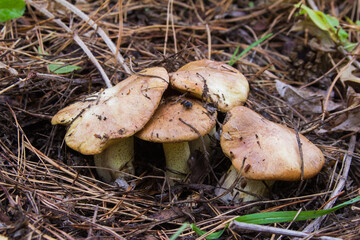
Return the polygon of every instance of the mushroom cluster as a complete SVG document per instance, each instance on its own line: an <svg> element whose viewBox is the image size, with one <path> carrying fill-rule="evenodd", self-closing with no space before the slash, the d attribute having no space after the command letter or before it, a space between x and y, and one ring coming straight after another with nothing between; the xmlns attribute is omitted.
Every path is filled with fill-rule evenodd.
<svg viewBox="0 0 360 240"><path fill-rule="evenodd" d="M122 81L117 85L87 97L59 111L52 119L52 124L62 124L70 126L65 137L65 141L69 147L84 154L93 155L99 176L105 181L109 182L135 172L131 161L134 159L133 136L148 141L162 143L166 160L167 174L172 179L182 179L189 173L188 160L195 150L209 151L210 146L209 136L216 132L217 111L227 114L221 130L221 146L225 155L231 160L233 165L222 179L222 183L217 188L216 192L224 201L248 201L265 195L274 180L294 181L312 177L320 171L324 163L324 158L321 151L303 136L284 126L271 122L248 108L243 106L247 99L249 91L249 85L244 75L234 68L226 64L209 60L199 60L187 64L175 72L169 73L163 68L159 67L146 69ZM168 86L184 94L162 97Z"/></svg>
<svg viewBox="0 0 360 240"><path fill-rule="evenodd" d="M52 124L60 124L69 125L65 138L66 144L71 148L85 155L95 155L94 159L96 164L98 173L104 181L110 182L118 177L122 177L127 174L134 174L133 161L134 154L133 145L133 135L144 127L154 113L158 106L165 90L168 87L169 79L167 71L163 68L158 67L144 70L122 81L115 86L87 97L83 100L75 103L59 111L52 119Z"/></svg>

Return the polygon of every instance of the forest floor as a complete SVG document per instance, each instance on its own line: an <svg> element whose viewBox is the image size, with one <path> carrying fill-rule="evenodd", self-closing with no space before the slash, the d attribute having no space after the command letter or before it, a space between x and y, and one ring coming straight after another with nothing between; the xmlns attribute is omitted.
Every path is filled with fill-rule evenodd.
<svg viewBox="0 0 360 240"><path fill-rule="evenodd" d="M352 43L360 43L360 28L356 21L360 19L360 1L344 0L288 1L284 0L228 1L191 1L114 1L110 0L88 1L72 1L69 7L63 0L27 0L27 7L23 17L0 24L0 188L0 239L92 239L168 239L183 226L183 230L177 239L203 239L187 223L192 223L206 232L219 232L235 217L257 212L317 210L337 205L360 196L359 130L360 126L360 63L355 59L359 56L360 46ZM232 162L223 155L218 139L210 152L208 167L198 169L194 166L190 176L172 186L168 185L161 145L147 143L135 138L135 175L128 180L132 187L125 189L118 185L101 181L96 172L92 156L83 155L67 147L64 141L67 127L51 125L51 119L60 109L90 94L107 88L106 78L114 85L131 75L146 68L160 66L171 72L194 60L207 59L228 63L238 48L237 55L260 39L259 44L253 46L232 65L246 76L250 85L249 97L245 105L271 121L285 125L304 135L323 152L326 162L320 173L313 178L294 182L276 181L269 195L258 201L239 203L222 201L214 191L219 180L227 171ZM226 228L218 239L280 239L280 235L267 227L309 234L307 238L322 236L346 239L360 239L360 204L355 203L315 220L283 222L265 225L261 230L240 230L235 227ZM300 2L340 21L339 27L322 29L306 14L294 5ZM68 67L63 73L55 72L58 64L64 64ZM284 95L276 85L281 83L289 90ZM113 45L106 44L105 36L112 40ZM338 34L347 32L345 41ZM219 113L219 124L226 115ZM95 57L91 60L84 47ZM284 232L283 239L292 238Z"/></svg>

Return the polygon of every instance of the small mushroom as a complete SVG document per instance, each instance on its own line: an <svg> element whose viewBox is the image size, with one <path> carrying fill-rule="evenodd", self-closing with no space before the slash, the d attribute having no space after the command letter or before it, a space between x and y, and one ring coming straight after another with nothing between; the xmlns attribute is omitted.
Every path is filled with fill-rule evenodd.
<svg viewBox="0 0 360 240"><path fill-rule="evenodd" d="M146 141L162 143L166 160L166 165L168 169L173 170L168 172L168 176L172 177L183 178L183 175L188 173L189 171L187 162L190 156L190 148L188 142L196 139L207 134L215 127L216 121L216 112L211 114L203 107L199 101L186 98L180 98L173 97L165 100L159 107L151 119L142 130L137 133L136 136ZM186 102L190 106L185 106ZM172 172L178 172L179 174Z"/></svg>
<svg viewBox="0 0 360 240"><path fill-rule="evenodd" d="M248 82L243 74L242 74L236 69L226 64L210 60L201 60L197 61L191 62L181 67L178 71L169 74L170 76L170 84L176 89L183 92L188 92L195 97L214 104L221 112L226 112L236 106L244 104L248 96L249 88Z"/></svg>
<svg viewBox="0 0 360 240"><path fill-rule="evenodd" d="M108 171L101 168L97 169L98 173L105 181L109 182L122 175L118 170L133 174L134 172L132 161L134 156L132 135L144 127L155 111L159 104L163 93L168 86L168 72L163 68L157 67L144 70L122 81L115 86L102 91L87 97L82 101L77 102L59 111L52 119L52 124L59 124L70 125L65 137L65 141L69 147L85 155L95 155L95 166L109 168L115 171Z"/></svg>
<svg viewBox="0 0 360 240"><path fill-rule="evenodd" d="M225 178L222 187L217 190L217 195L224 193L234 182L237 177L241 176L239 181L234 189L223 197L224 200L238 200L249 201L257 198L235 189L237 188L256 195L264 195L267 189L263 181L266 181L268 188L275 180L290 181L300 181L303 174L303 179L307 179L316 175L322 168L325 161L322 151L301 134L297 135L295 131L279 124L274 123L264 118L260 115L246 107L238 106L229 111L222 129L221 140L221 146L224 153L232 162L232 167ZM301 153L298 143L298 138L301 142Z"/></svg>

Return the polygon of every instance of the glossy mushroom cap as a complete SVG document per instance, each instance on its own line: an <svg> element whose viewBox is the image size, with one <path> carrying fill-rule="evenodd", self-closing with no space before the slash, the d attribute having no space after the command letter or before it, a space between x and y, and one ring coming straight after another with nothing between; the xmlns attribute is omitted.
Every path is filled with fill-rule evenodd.
<svg viewBox="0 0 360 240"><path fill-rule="evenodd" d="M187 64L174 73L170 73L170 84L175 88L183 92L188 92L197 98L206 100L208 102L214 103L222 112L226 112L236 106L243 105L248 97L249 85L244 75L242 74L236 69L226 64L209 60L199 60Z"/></svg>
<svg viewBox="0 0 360 240"><path fill-rule="evenodd" d="M191 141L200 137L198 133L202 136L210 132L216 123L216 110L212 115L203 107L199 101L192 99L176 97L167 99L161 103L153 116L143 129L135 135L140 138L147 141L163 143ZM194 129L195 129L199 132L197 133Z"/></svg>
<svg viewBox="0 0 360 240"><path fill-rule="evenodd" d="M260 115L246 107L239 106L234 108L228 112L227 121L223 126L221 138L221 146L224 152L231 160L233 165L238 171L242 170L241 174L249 179L258 180L276 180L293 181L300 180L301 176L301 160L299 148L295 131L292 130L282 125L274 123L264 118ZM304 136L299 134L303 156L304 170L304 179L310 178L317 174L323 166L325 161L322 152Z"/></svg>
<svg viewBox="0 0 360 240"><path fill-rule="evenodd" d="M163 93L168 86L168 73L164 68L156 67L147 69L124 80L115 86L88 97L82 101L73 104L59 111L52 119L52 124L63 124L70 125L65 137L65 141L69 147L86 155L92 155L101 153L106 147L117 140L131 136L144 127L155 111L159 104Z"/></svg>

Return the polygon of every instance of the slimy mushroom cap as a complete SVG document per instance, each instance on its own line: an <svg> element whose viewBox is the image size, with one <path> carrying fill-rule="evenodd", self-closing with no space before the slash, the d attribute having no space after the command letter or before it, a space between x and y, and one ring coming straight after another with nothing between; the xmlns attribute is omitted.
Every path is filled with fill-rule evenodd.
<svg viewBox="0 0 360 240"><path fill-rule="evenodd" d="M200 137L199 134L203 136L209 132L216 125L216 111L212 115L203 107L199 101L193 99L172 97L165 100L161 103L153 116L143 129L135 135L140 138L147 141L163 143L191 141ZM197 133L194 129L195 129L199 132Z"/></svg>
<svg viewBox="0 0 360 240"><path fill-rule="evenodd" d="M167 87L169 81L167 72L164 68L156 67L144 70L124 80L113 87L102 91L90 97L88 97L83 101L77 102L59 111L52 119L52 124L65 124L70 125L65 137L65 141L69 147L86 155L92 155L100 153L110 144L124 138L131 136L144 127L155 111L159 104L163 93Z"/></svg>
<svg viewBox="0 0 360 240"><path fill-rule="evenodd" d="M301 179L301 160L299 147L295 131L282 125L274 123L264 118L260 115L246 107L238 106L228 112L227 120L222 129L221 142L221 146L225 155L231 159L233 165L238 171L242 170L241 174L249 179L258 180L273 180L296 181ZM299 134L303 156L303 174L304 179L310 178L314 176L320 171L323 166L325 161L322 151L301 134Z"/></svg>
<svg viewBox="0 0 360 240"><path fill-rule="evenodd" d="M204 59L202 60L191 62L185 65L175 72L170 74L170 83L174 88L184 92L188 92L197 98L207 100L205 101L214 103L221 112L226 112L236 106L244 104L248 96L249 88L248 82L243 74L242 74L236 69L226 64L219 62Z"/></svg>

